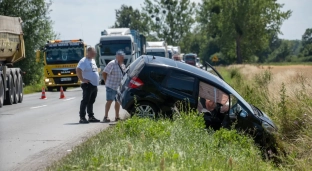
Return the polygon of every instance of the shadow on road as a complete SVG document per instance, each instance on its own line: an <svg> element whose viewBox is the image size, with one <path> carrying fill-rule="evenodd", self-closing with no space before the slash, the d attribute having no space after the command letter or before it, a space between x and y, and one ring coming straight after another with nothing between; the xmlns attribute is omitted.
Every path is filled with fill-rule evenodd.
<svg viewBox="0 0 312 171"><path fill-rule="evenodd" d="M63 125L79 125L81 123L66 123Z"/></svg>

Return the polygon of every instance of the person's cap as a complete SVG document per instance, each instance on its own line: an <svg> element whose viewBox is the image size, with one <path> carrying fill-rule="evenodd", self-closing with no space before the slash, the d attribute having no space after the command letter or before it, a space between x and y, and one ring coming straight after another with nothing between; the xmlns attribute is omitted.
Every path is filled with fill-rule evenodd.
<svg viewBox="0 0 312 171"><path fill-rule="evenodd" d="M116 56L117 55L125 56L125 53L122 51L120 50L116 52Z"/></svg>

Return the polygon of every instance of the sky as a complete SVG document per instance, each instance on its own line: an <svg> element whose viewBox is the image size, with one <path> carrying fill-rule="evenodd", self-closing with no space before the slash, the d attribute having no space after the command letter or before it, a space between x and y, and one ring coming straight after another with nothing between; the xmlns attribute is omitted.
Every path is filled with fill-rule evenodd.
<svg viewBox="0 0 312 171"><path fill-rule="evenodd" d="M101 31L113 25L115 21L115 9L119 9L122 4L131 5L132 7L141 9L141 6L145 0L53 0L50 16L54 23L53 25L54 31L60 35L59 38L64 40L75 39L83 39L88 45L95 46L99 41L101 35ZM284 22L281 28L283 34L278 37L285 39L300 39L307 28L312 28L312 0L276 0L280 3L285 4L283 10L292 10L292 14L290 18ZM193 2L201 2L201 0L190 0Z"/></svg>

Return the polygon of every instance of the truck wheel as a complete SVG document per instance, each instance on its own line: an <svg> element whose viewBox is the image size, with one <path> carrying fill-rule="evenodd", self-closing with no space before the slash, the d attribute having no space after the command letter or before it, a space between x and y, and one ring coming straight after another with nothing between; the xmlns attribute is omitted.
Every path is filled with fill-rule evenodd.
<svg viewBox="0 0 312 171"><path fill-rule="evenodd" d="M0 76L0 109L3 105L4 101L4 91L5 93L4 88L3 81L1 75Z"/></svg>
<svg viewBox="0 0 312 171"><path fill-rule="evenodd" d="M66 91L67 89L67 87L63 87L63 91Z"/></svg>
<svg viewBox="0 0 312 171"><path fill-rule="evenodd" d="M18 103L19 99L19 88L18 79L16 74L15 73L13 77L14 83L13 81L14 89L14 93L13 91L14 99L13 103L16 104Z"/></svg>
<svg viewBox="0 0 312 171"><path fill-rule="evenodd" d="M8 81L8 86L9 90L7 91L6 92L6 97L8 98L6 98L4 103L7 105L12 105L14 100L14 92L13 79L11 73L8 78L9 78Z"/></svg>
<svg viewBox="0 0 312 171"><path fill-rule="evenodd" d="M21 74L18 74L18 83L17 83L19 88L18 89L18 93L19 99L18 103L22 103L23 99L23 82Z"/></svg>

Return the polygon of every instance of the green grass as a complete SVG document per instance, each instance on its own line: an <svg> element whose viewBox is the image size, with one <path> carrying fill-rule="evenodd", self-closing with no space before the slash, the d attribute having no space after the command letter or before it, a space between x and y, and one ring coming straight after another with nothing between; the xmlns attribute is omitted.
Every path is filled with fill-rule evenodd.
<svg viewBox="0 0 312 171"><path fill-rule="evenodd" d="M43 91L42 90L42 86L45 84L33 84L35 85L30 85L26 86L22 89L24 89L24 94L29 94L39 92Z"/></svg>
<svg viewBox="0 0 312 171"><path fill-rule="evenodd" d="M237 170L241 171L258 170L276 170L271 163L262 161L260 152L253 142L251 138L238 134L236 131L222 130L215 132L204 130L204 124L201 116L193 115L186 115L181 118L176 119L175 121L163 120L155 121L147 119L132 118L126 121L119 123L114 127L104 131L77 147L73 149L72 153L50 167L46 170L57 170L61 171L72 170L133 170L140 170L144 171L149 170L190 170L194 171L209 170Z"/></svg>

